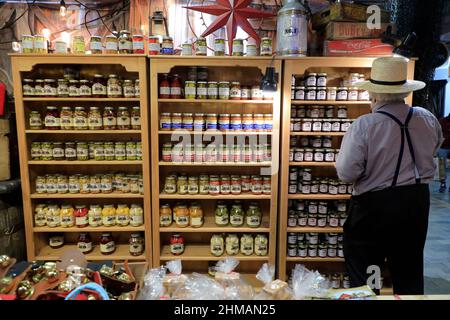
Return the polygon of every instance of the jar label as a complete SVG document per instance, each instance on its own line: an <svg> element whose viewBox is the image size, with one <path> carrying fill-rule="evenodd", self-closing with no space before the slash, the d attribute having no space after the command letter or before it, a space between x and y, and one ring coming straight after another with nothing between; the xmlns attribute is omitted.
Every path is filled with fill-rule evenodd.
<svg viewBox="0 0 450 320"><path fill-rule="evenodd" d="M330 218L329 222L330 226L335 227L337 227L339 224L339 219L335 218Z"/></svg>
<svg viewBox="0 0 450 320"><path fill-rule="evenodd" d="M119 42L119 50L126 50L131 51L133 46L132 41L123 39L120 39Z"/></svg>
<svg viewBox="0 0 450 320"><path fill-rule="evenodd" d="M78 248L82 253L89 252L92 250L92 242L78 242Z"/></svg>
<svg viewBox="0 0 450 320"><path fill-rule="evenodd" d="M305 217L300 217L298 220L298 225L301 226L306 226L308 221L309 220Z"/></svg>
<svg viewBox="0 0 450 320"><path fill-rule="evenodd" d="M225 225L229 223L229 219L228 215L224 215L220 216L216 215L215 217L215 221L217 225Z"/></svg>
<svg viewBox="0 0 450 320"><path fill-rule="evenodd" d="M329 193L335 195L337 194L338 190L336 186L331 186L330 184L329 189Z"/></svg>
<svg viewBox="0 0 450 320"><path fill-rule="evenodd" d="M158 43L150 43L150 41L148 45L149 47L149 51L152 52L160 52L160 44Z"/></svg>
<svg viewBox="0 0 450 320"><path fill-rule="evenodd" d="M36 85L34 91L35 91L35 95L38 96L44 95L44 87L39 85Z"/></svg>
<svg viewBox="0 0 450 320"><path fill-rule="evenodd" d="M117 118L117 125L120 126L129 126L131 124L131 120L130 117L126 116L122 116Z"/></svg>
<svg viewBox="0 0 450 320"><path fill-rule="evenodd" d="M323 153L319 152L316 152L314 155L314 161L319 162L323 162L324 158L324 157Z"/></svg>
<svg viewBox="0 0 450 320"><path fill-rule="evenodd" d="M336 100L336 91L328 91L327 94L327 100L334 101L332 100ZM330 117L332 117L331 115Z"/></svg>
<svg viewBox="0 0 450 320"><path fill-rule="evenodd" d="M169 226L172 222L172 218L168 215L161 215L160 218L160 225L163 226Z"/></svg>
<svg viewBox="0 0 450 320"><path fill-rule="evenodd" d="M176 216L175 214L175 223L179 226L185 226L189 225L189 217L187 216Z"/></svg>
<svg viewBox="0 0 450 320"><path fill-rule="evenodd" d="M203 217L191 217L191 226L195 226L198 227L202 225L203 223Z"/></svg>
<svg viewBox="0 0 450 320"><path fill-rule="evenodd" d="M337 100L347 100L348 96L348 95L347 91L339 91L337 94Z"/></svg>
<svg viewBox="0 0 450 320"><path fill-rule="evenodd" d="M213 97L216 98L218 94L218 89L217 87L211 88L210 86L207 90L207 94L209 97Z"/></svg>
<svg viewBox="0 0 450 320"><path fill-rule="evenodd" d="M195 97L196 93L196 88L194 87L187 87L186 85L185 90L185 94L186 96L190 96Z"/></svg>
<svg viewBox="0 0 450 320"><path fill-rule="evenodd" d="M330 257L336 257L336 249L332 248L328 248L327 255Z"/></svg>
<svg viewBox="0 0 450 320"><path fill-rule="evenodd" d="M100 83L94 83L92 87L92 94L95 95L106 95L107 93L106 86Z"/></svg>
<svg viewBox="0 0 450 320"><path fill-rule="evenodd" d="M260 88L256 88L251 90L251 95L252 99L261 99L262 97L262 90L258 89Z"/></svg>
<svg viewBox="0 0 450 320"><path fill-rule="evenodd" d="M23 95L25 96L29 96L34 95L34 88L32 86L28 85L23 85L22 91L23 89Z"/></svg>
<svg viewBox="0 0 450 320"><path fill-rule="evenodd" d="M94 127L95 129L95 127L99 128L103 125L102 124L101 118L90 117L88 120L88 126L90 127Z"/></svg>
<svg viewBox="0 0 450 320"><path fill-rule="evenodd" d="M250 99L251 97L251 90L247 89L241 89L241 99L246 100L246 99Z"/></svg>
<svg viewBox="0 0 450 320"><path fill-rule="evenodd" d="M317 86L320 87L326 87L327 82L327 78L322 76L321 76L317 78Z"/></svg>
<svg viewBox="0 0 450 320"><path fill-rule="evenodd" d="M110 96L118 96L122 94L122 89L120 85L116 84L109 84L107 87L107 95Z"/></svg>
<svg viewBox="0 0 450 320"><path fill-rule="evenodd" d="M90 44L90 50L102 51L103 48L101 40L100 42L98 41L91 41Z"/></svg>
<svg viewBox="0 0 450 320"><path fill-rule="evenodd" d="M79 90L79 88L75 86L70 86L69 89L69 96L78 96L80 95Z"/></svg>
<svg viewBox="0 0 450 320"><path fill-rule="evenodd" d="M340 118L347 118L347 109L341 108L339 108L337 112L337 117Z"/></svg>
<svg viewBox="0 0 450 320"><path fill-rule="evenodd" d="M133 41L132 44L133 50L144 50L144 42L142 41Z"/></svg>
<svg viewBox="0 0 450 320"><path fill-rule="evenodd" d="M181 96L181 88L179 87L170 87L170 95L175 96Z"/></svg>
<svg viewBox="0 0 450 320"><path fill-rule="evenodd" d="M134 86L125 86L127 87L123 87L123 89L124 97L128 98L136 96L135 95L135 91Z"/></svg>
<svg viewBox="0 0 450 320"><path fill-rule="evenodd" d="M45 95L54 96L56 96L57 90L56 88L52 87L49 85L45 85L44 87L44 91Z"/></svg>
<svg viewBox="0 0 450 320"><path fill-rule="evenodd" d="M184 244L171 244L170 246L170 250L172 254L182 254L184 251Z"/></svg>
<svg viewBox="0 0 450 320"><path fill-rule="evenodd" d="M115 249L115 245L114 241L110 241L105 244L100 244L100 251L103 253L110 253L114 251Z"/></svg>
<svg viewBox="0 0 450 320"><path fill-rule="evenodd" d="M88 224L88 216L84 216L80 217L76 217L75 219L75 222L77 226L83 226Z"/></svg>
<svg viewBox="0 0 450 320"><path fill-rule="evenodd" d="M317 222L318 227L325 227L327 222L327 219L325 218L319 218Z"/></svg>
<svg viewBox="0 0 450 320"><path fill-rule="evenodd" d="M259 226L261 223L261 217L259 216L247 216L247 217L246 221L248 226L255 227Z"/></svg>
<svg viewBox="0 0 450 320"><path fill-rule="evenodd" d="M120 225L124 226L128 225L129 221L129 215L125 214L117 214L116 219L117 224Z"/></svg>
<svg viewBox="0 0 450 320"><path fill-rule="evenodd" d="M75 116L74 119L74 126L77 127L86 127L88 126L87 119L86 117L82 116Z"/></svg>
<svg viewBox="0 0 450 320"><path fill-rule="evenodd" d="M326 91L324 90L319 90L317 93L317 97L316 95L317 100L326 100Z"/></svg>
<svg viewBox="0 0 450 320"><path fill-rule="evenodd" d="M229 97L230 93L230 89L227 87L223 88L225 87L219 87L219 96L228 97Z"/></svg>
<svg viewBox="0 0 450 320"><path fill-rule="evenodd" d="M200 96L204 98L208 97L207 96L207 88L205 87L206 88L200 87L198 87L197 90L197 94L200 98Z"/></svg>
<svg viewBox="0 0 450 320"><path fill-rule="evenodd" d="M230 222L232 225L236 225L239 226L243 224L244 220L243 221L243 216L241 215L231 215L230 218Z"/></svg>
<svg viewBox="0 0 450 320"><path fill-rule="evenodd" d="M109 116L111 117L103 117L103 122L104 126L112 127L116 126L117 122L117 121L116 117L115 117Z"/></svg>
<svg viewBox="0 0 450 320"><path fill-rule="evenodd" d="M133 226L139 226L143 224L143 215L133 214L135 215L130 215L130 224Z"/></svg>
<svg viewBox="0 0 450 320"><path fill-rule="evenodd" d="M107 216L103 216L102 219L103 225L108 226L114 225L116 220L116 219L115 215L109 215Z"/></svg>
<svg viewBox="0 0 450 320"><path fill-rule="evenodd" d="M339 127L341 127L339 122L336 122L332 124L332 131L335 132L339 132L341 128Z"/></svg>
<svg viewBox="0 0 450 320"><path fill-rule="evenodd" d="M89 86L85 85L81 85L79 89L80 96L81 95L86 96L91 96L91 88Z"/></svg>
<svg viewBox="0 0 450 320"><path fill-rule="evenodd" d="M326 257L327 255L327 249L323 248L324 249L319 249L319 257Z"/></svg>
<svg viewBox="0 0 450 320"><path fill-rule="evenodd" d="M60 120L61 126L62 127L72 127L73 125L73 118L70 116L61 116Z"/></svg>
<svg viewBox="0 0 450 320"><path fill-rule="evenodd" d="M133 254L142 254L144 250L144 248L143 244L137 243L132 243L134 244L130 244L129 248L129 252Z"/></svg>
<svg viewBox="0 0 450 320"><path fill-rule="evenodd" d="M60 118L48 115L47 117L46 115L44 122L46 127L56 127L60 126Z"/></svg>

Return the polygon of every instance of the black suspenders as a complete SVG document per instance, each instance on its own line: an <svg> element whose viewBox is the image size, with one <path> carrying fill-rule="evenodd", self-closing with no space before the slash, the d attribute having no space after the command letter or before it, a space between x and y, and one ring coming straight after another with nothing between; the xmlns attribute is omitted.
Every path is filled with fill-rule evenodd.
<svg viewBox="0 0 450 320"><path fill-rule="evenodd" d="M401 132L401 145L394 176L391 187L395 187L397 183L398 178L402 160L403 156L405 140L405 135L408 145L408 146L414 166L414 171L416 183L420 183L421 179L416 163L414 151L409 131L408 125L412 117L414 111L413 107L411 107L406 118L405 123L402 123L398 118L391 114L387 112L379 110L375 113L380 113L385 115L389 117L393 120L399 125ZM385 106L382 106L380 109Z"/></svg>

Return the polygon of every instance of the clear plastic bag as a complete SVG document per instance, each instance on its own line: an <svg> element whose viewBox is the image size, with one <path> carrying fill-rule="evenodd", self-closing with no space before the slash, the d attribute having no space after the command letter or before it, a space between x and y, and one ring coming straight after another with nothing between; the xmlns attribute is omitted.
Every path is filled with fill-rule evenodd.
<svg viewBox="0 0 450 320"><path fill-rule="evenodd" d="M253 298L256 300L288 300L292 299L292 292L287 283L283 281L279 280L274 280L275 276L275 267L266 263L265 263L257 273L256 278L265 284L260 293L259 293Z"/></svg>
<svg viewBox="0 0 450 320"><path fill-rule="evenodd" d="M144 284L142 289L141 289L137 298L139 300L156 300L167 299L169 298L167 294L166 288L164 287L163 280L166 274L166 268L160 267L161 268L150 269L146 274L144 278Z"/></svg>
<svg viewBox="0 0 450 320"><path fill-rule="evenodd" d="M225 299L230 300L252 300L254 297L254 291L253 287L240 278L240 274L234 271L239 263L236 259L232 258L226 258L218 262L216 266L216 272L215 277L218 282L222 285L225 290Z"/></svg>
<svg viewBox="0 0 450 320"><path fill-rule="evenodd" d="M294 299L299 300L303 299L316 298L326 298L330 284L328 280L317 271L312 271L308 270L305 266L301 265L296 265L292 272L292 276L291 283L294 296Z"/></svg>
<svg viewBox="0 0 450 320"><path fill-rule="evenodd" d="M225 290L219 283L209 276L204 275L197 273L193 273L187 277L183 284L177 287L172 296L173 299L180 300L221 300L225 299Z"/></svg>
<svg viewBox="0 0 450 320"><path fill-rule="evenodd" d="M186 281L186 276L182 274L182 265L181 260L177 259L178 260L173 260L166 263L166 267L169 272L164 276L163 283L166 289L169 296L172 296L173 292Z"/></svg>

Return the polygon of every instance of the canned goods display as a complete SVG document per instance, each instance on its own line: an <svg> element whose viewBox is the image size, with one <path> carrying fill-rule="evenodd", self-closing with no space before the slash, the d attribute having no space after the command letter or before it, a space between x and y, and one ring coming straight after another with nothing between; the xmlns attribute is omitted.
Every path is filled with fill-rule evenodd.
<svg viewBox="0 0 450 320"><path fill-rule="evenodd" d="M303 257L334 258L338 257L337 249L342 246L342 241L338 241L336 234L326 233L288 233L287 240L287 255L292 257L296 256ZM294 247L297 247L297 252L295 252Z"/></svg>
<svg viewBox="0 0 450 320"><path fill-rule="evenodd" d="M318 202L311 200L298 200L294 201L290 201L288 210L289 212L288 217L289 215L288 223L291 228L296 226L303 227L307 226L312 227L342 227L347 215L346 211L340 212L339 213L338 208L346 205L347 201L322 201Z"/></svg>
<svg viewBox="0 0 450 320"><path fill-rule="evenodd" d="M295 193L303 194L308 194L315 193L336 195L338 194L342 195L346 195L351 194L349 187L349 184L341 182L337 179L333 179L329 178L323 179L313 177L311 173L312 172L311 168L300 168L295 176L290 174L289 179L289 194L297 194ZM322 161L326 160L325 159L325 154L320 154ZM310 149L305 149L305 157L306 153ZM313 157L317 157L315 153L314 153ZM295 177L298 179L290 179ZM296 186L295 188L292 186Z"/></svg>

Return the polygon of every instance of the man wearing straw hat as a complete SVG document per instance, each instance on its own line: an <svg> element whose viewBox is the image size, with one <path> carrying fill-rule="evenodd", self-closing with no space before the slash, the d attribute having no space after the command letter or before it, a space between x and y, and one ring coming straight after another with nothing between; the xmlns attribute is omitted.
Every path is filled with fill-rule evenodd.
<svg viewBox="0 0 450 320"><path fill-rule="evenodd" d="M343 140L336 165L338 176L342 181L353 183L353 194L349 208L349 215L344 227L344 253L351 286L376 285L377 281L372 281L374 270L373 266L378 266L381 271L386 261L389 268L395 294L407 294L416 295L423 294L424 289L423 268L423 251L427 233L429 208L429 192L428 183L433 179L436 168L433 159L443 140L440 124L433 114L421 107L411 107L405 103L405 98L413 91L423 89L426 83L407 80L407 59L400 57L383 57L374 60L371 72L371 79L357 84L361 88L370 92L372 112L357 119L350 127Z"/></svg>

